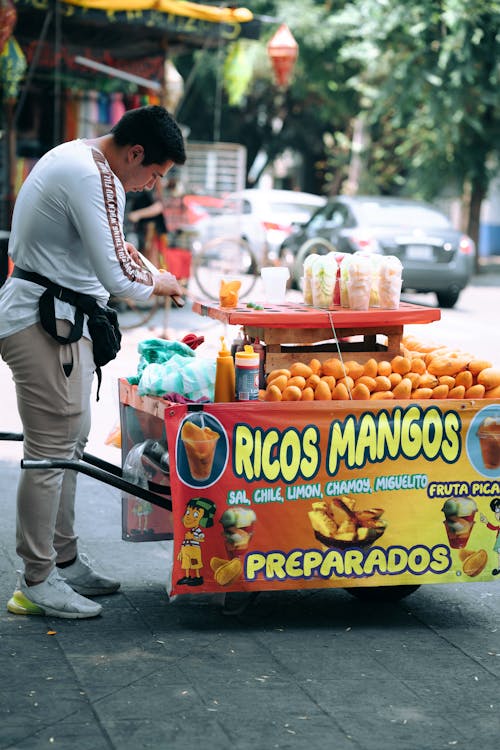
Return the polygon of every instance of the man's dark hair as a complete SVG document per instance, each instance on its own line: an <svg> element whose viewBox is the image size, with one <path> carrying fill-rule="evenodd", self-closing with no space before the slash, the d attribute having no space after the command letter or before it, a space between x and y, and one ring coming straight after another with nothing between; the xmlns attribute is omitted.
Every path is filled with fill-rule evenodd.
<svg viewBox="0 0 500 750"><path fill-rule="evenodd" d="M181 165L185 163L186 158L184 140L180 129L174 118L164 107L153 105L130 110L126 112L118 122L112 127L111 132L117 145L122 146L140 144L144 150L143 167L152 164L162 164L167 161L172 161L176 164Z"/></svg>

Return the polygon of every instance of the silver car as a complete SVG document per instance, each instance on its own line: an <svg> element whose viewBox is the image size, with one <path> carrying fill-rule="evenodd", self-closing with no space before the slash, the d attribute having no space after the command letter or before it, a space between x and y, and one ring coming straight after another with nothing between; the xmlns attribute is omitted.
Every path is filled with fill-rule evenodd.
<svg viewBox="0 0 500 750"><path fill-rule="evenodd" d="M461 291L467 284L474 270L475 245L471 238L454 228L445 214L429 204L414 200L375 196L339 196L330 200L311 217L309 221L283 242L279 251L280 261L290 267L293 284L300 288L304 258L311 253L324 254L335 248L338 252L352 253L360 250L398 257L403 265L403 290L424 293L435 292L440 307L451 308L456 304Z"/></svg>

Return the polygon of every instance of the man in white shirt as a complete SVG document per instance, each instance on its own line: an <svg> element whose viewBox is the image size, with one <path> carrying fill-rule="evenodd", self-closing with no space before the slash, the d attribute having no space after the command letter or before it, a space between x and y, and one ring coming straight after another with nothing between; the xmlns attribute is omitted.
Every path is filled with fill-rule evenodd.
<svg viewBox="0 0 500 750"><path fill-rule="evenodd" d="M142 301L153 295L180 297L182 292L175 277L167 272L154 276L140 264L136 249L124 240L123 225L126 192L150 189L175 165L185 163L184 139L176 122L163 107L151 106L128 111L107 135L91 140L77 140L57 146L42 157L23 184L15 204L8 252L18 269L35 272L58 285L93 297L104 307L110 295ZM71 343L59 343L41 326L38 303L45 287L16 276L10 277L0 290L0 355L12 370L24 437L24 457L31 459L57 458L78 459L82 456L90 428L90 393L95 368L92 345L85 320L82 338ZM67 618L84 618L99 615L103 607L87 597L113 593L121 584L94 571L85 556L79 554L74 530L75 472L56 469L22 471L17 494L17 552L24 562L24 571L7 609L20 614L43 614ZM67 337L75 318L75 307L56 298L54 305L58 336Z"/></svg>

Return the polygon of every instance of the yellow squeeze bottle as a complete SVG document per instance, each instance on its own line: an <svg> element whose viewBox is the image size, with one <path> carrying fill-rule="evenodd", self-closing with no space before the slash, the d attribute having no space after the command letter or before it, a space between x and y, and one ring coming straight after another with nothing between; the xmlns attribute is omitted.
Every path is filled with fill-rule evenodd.
<svg viewBox="0 0 500 750"><path fill-rule="evenodd" d="M230 351L227 347L224 337L220 337L221 343L221 347L216 360L215 391L214 396L214 402L233 402L235 399L235 370L233 358Z"/></svg>

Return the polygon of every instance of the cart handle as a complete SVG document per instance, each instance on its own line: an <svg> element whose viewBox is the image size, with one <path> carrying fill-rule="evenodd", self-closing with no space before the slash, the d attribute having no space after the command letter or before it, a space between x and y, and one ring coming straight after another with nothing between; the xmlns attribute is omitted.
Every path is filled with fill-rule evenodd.
<svg viewBox="0 0 500 750"><path fill-rule="evenodd" d="M127 481L117 474L95 466L91 466L82 461L67 459L25 459L21 460L21 468L26 470L33 469L70 469L79 472L110 485L127 493L140 498L167 510L172 511L172 502L170 498L159 495L139 486ZM88 456L93 459L96 457Z"/></svg>
<svg viewBox="0 0 500 750"><path fill-rule="evenodd" d="M84 451L82 461L62 459L21 459L21 468L28 469L60 468L78 471L130 494L145 500L159 507L172 511L172 504L171 499L129 482L122 478L122 468ZM0 432L0 441L15 441L22 442L24 438L23 433L5 432Z"/></svg>

